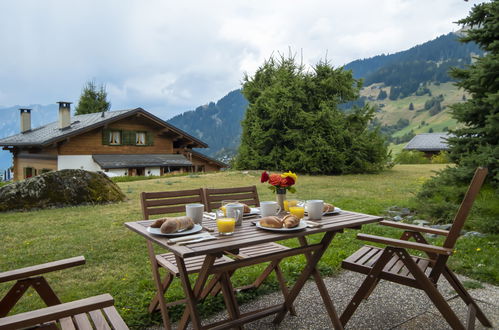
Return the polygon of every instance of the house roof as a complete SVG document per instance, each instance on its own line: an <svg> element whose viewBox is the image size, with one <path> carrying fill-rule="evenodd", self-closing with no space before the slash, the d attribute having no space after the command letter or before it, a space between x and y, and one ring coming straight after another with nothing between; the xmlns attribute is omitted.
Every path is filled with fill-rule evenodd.
<svg viewBox="0 0 499 330"><path fill-rule="evenodd" d="M146 167L171 166L192 166L192 163L184 155L178 154L101 154L91 155L95 162L101 166L101 168L105 169L122 168L137 167L141 168Z"/></svg>
<svg viewBox="0 0 499 330"><path fill-rule="evenodd" d="M448 133L422 133L424 134L419 134L412 138L404 148L406 150L434 151L448 150L449 148L446 140L449 136Z"/></svg>
<svg viewBox="0 0 499 330"><path fill-rule="evenodd" d="M193 155L205 160L216 164L222 167L228 167L228 164L225 163L218 160L205 155L199 152L192 150L188 151L191 152L192 152Z"/></svg>
<svg viewBox="0 0 499 330"><path fill-rule="evenodd" d="M61 130L58 126L58 121L21 133L1 139L0 140L0 146L25 146L42 147L91 130L128 117L139 113L165 127L182 137L187 139L195 143L194 147L207 148L207 144L148 112L141 108L94 113L75 116L71 117L71 125Z"/></svg>

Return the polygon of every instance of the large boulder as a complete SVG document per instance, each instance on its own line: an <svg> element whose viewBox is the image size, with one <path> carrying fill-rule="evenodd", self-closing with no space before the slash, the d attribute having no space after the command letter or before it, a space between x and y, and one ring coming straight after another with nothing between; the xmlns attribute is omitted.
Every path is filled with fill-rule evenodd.
<svg viewBox="0 0 499 330"><path fill-rule="evenodd" d="M125 196L117 185L113 182L102 172L93 172L77 169L68 169L57 171L49 172L17 182L9 184L0 188L0 211L36 209L51 207L57 207L73 205L116 202L125 200Z"/></svg>

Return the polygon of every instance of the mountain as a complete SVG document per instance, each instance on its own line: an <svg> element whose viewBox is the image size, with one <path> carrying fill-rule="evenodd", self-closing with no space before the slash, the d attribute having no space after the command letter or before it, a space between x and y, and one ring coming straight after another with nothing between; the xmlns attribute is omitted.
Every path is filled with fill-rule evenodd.
<svg viewBox="0 0 499 330"><path fill-rule="evenodd" d="M370 75L374 74L382 68L387 67L393 64L411 62L431 62L435 63L444 62L448 60L462 59L469 63L470 54L474 54L479 56L483 55L483 51L474 43L462 43L458 41L459 35L455 32L440 36L435 39L413 47L407 50L387 55L384 54L365 59L361 59L353 61L345 65L344 68L353 72L355 78L360 78L371 79Z"/></svg>
<svg viewBox="0 0 499 330"><path fill-rule="evenodd" d="M210 148L200 149L198 151L222 160L227 160L235 154L240 143L241 127L240 123L244 117L248 103L242 94L240 90L234 90L215 103L211 102L207 105L201 106L193 110L185 112L170 119L168 122L177 127L200 139L208 144Z"/></svg>

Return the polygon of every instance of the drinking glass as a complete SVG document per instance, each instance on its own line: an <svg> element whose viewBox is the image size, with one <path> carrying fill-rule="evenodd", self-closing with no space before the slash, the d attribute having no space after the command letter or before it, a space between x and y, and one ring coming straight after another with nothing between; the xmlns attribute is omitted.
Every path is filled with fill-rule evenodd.
<svg viewBox="0 0 499 330"><path fill-rule="evenodd" d="M232 235L233 234L235 230L236 218L232 217L228 217L223 213L226 213L220 210L216 212L216 222L219 234L219 235L224 236Z"/></svg>
<svg viewBox="0 0 499 330"><path fill-rule="evenodd" d="M304 216L305 208L301 206L293 206L288 208L291 214L295 216L301 220Z"/></svg>

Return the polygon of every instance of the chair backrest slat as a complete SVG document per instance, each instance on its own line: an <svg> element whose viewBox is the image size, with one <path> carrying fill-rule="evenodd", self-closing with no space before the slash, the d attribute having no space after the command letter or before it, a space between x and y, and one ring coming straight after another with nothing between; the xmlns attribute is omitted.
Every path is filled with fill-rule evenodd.
<svg viewBox="0 0 499 330"><path fill-rule="evenodd" d="M202 188L195 189L174 191L152 192L143 192L140 194L141 198L141 204L143 216L144 219L148 220L151 215L166 214L179 213L185 211L185 205L191 203L200 203L206 205Z"/></svg>
<svg viewBox="0 0 499 330"><path fill-rule="evenodd" d="M453 223L452 227L450 228L449 233L442 247L453 248L459 236L468 215L486 177L488 172L487 168L479 167L475 172L474 176L455 217Z"/></svg>
<svg viewBox="0 0 499 330"><path fill-rule="evenodd" d="M249 206L260 206L260 203L256 186L251 186L244 187L226 188L205 188L204 191L206 204L206 209L209 211L220 207L223 200L236 200L243 203L247 204Z"/></svg>

